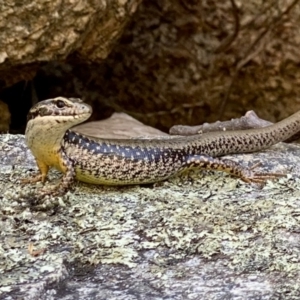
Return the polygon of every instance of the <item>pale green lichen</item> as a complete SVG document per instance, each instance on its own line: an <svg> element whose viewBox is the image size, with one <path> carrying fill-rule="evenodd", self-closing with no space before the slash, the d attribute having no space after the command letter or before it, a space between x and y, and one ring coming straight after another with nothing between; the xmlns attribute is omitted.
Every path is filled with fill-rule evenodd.
<svg viewBox="0 0 300 300"><path fill-rule="evenodd" d="M36 210L36 204L32 205L31 197L41 186L41 184L22 186L14 179L24 177L26 169L16 165L11 173L5 171L1 173L0 188L1 199L0 224L1 229L0 258L0 270L2 291L12 284L27 282L37 279L41 273L50 272L59 267L63 260L70 262L74 261L84 264L123 264L134 269L142 250L156 249L155 261L157 265L164 266L170 261L195 256L211 261L216 261L221 258L227 261L228 266L238 274L261 272L268 274L279 272L285 277L299 276L300 268L299 238L298 234L300 227L300 184L298 179L291 176L267 183L262 189L241 182L222 173L206 172L195 172L188 177L178 177L150 187L105 187L76 183L73 190L62 197L48 200L56 204L42 210ZM27 250L29 243L33 244L35 249L46 249L45 253L35 257L31 256ZM157 278L163 274L163 268L152 266ZM57 173L51 172L51 180L57 180Z"/></svg>

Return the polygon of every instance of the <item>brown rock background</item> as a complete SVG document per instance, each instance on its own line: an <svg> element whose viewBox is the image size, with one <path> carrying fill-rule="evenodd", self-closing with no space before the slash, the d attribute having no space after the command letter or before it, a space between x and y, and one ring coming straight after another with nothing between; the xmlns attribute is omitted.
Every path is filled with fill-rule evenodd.
<svg viewBox="0 0 300 300"><path fill-rule="evenodd" d="M35 14L25 10L26 3L21 5L24 9L24 18L16 22L2 22L1 56L2 60L0 78L2 85L2 98L11 108L9 96L14 83L26 79L22 89L29 89L29 103L58 95L83 97L95 110L94 119L107 117L114 111L123 111L150 125L166 130L174 124L199 124L205 121L223 120L242 115L246 110L253 109L262 117L274 121L282 118L299 109L299 48L300 44L299 27L300 10L298 0L291 1L259 0L242 1L232 0L225 1L175 0L144 0L138 7L139 1L100 1L78 2L60 7L52 3L42 7L35 6ZM9 42L8 36L12 36L19 31L27 38L16 37ZM24 27L27 20L39 25ZM53 13L47 17L42 14L46 9ZM9 16L17 14L15 9ZM15 45L20 46L14 50Z"/></svg>

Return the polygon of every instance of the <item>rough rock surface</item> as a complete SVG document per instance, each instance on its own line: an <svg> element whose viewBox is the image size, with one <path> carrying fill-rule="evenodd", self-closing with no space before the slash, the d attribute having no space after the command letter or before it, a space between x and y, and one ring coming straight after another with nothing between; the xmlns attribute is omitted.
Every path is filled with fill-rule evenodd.
<svg viewBox="0 0 300 300"><path fill-rule="evenodd" d="M22 80L32 80L36 70L41 66L41 62L64 61L70 54L75 52L85 60L101 61L110 53L111 47L122 32L124 27L139 4L140 0L131 0L127 1L115 0L111 1L103 0L75 1L69 0L65 1L57 0L52 1L38 0L14 1L13 0L1 2L0 13L0 78L5 87Z"/></svg>
<svg viewBox="0 0 300 300"><path fill-rule="evenodd" d="M148 136L150 137L157 136L161 137L164 136L168 137L168 135L159 130L149 126L147 126L128 115L123 113L115 113L109 118L101 121L97 121L81 124L73 128L74 130L86 135L103 138L116 138L121 139L143 137Z"/></svg>
<svg viewBox="0 0 300 300"><path fill-rule="evenodd" d="M20 135L0 135L0 255L0 299L8 299L99 299L268 299L298 299L300 295L300 217L299 168L300 146L281 144L259 153L226 157L250 166L261 160L263 171L287 173L287 177L268 183L262 188L244 183L225 174L203 171L171 179L162 183L148 186L116 187L106 187L77 183L65 196L36 202L34 195L42 184L20 186L20 179L28 177L36 168L33 158L24 144L24 137ZM58 172L52 172L50 176L52 183L58 180Z"/></svg>
<svg viewBox="0 0 300 300"><path fill-rule="evenodd" d="M9 131L9 128L11 117L7 104L3 102L0 99L0 133L5 133Z"/></svg>
<svg viewBox="0 0 300 300"><path fill-rule="evenodd" d="M17 81L34 79L32 86L32 99L40 100L60 95L83 97L94 106L96 120L105 117L113 111L123 111L153 126L166 130L175 124L198 124L206 121L225 120L242 115L246 110L253 109L263 118L272 121L281 119L300 108L298 96L300 92L299 57L300 38L298 28L300 9L299 0L280 1L276 0L258 1L173 0L89 1L41 1L27 2L5 1L0 9L0 45L2 61L0 65L0 79L6 87ZM19 87L19 101L23 101L24 89ZM12 99L8 96L4 99L8 104Z"/></svg>
<svg viewBox="0 0 300 300"><path fill-rule="evenodd" d="M298 1L280 1L274 0L262 1L252 0L248 1L152 0L144 0L109 56L103 63L87 65L83 62L74 61L65 65L49 64L40 70L37 80L37 89L41 99L64 94L82 96L95 107L95 119L105 116L104 105L108 109L125 112L152 126L166 130L175 124L199 124L205 121L211 122L220 119L225 120L243 115L246 110L253 109L263 118L272 121L284 118L300 108L298 96L300 92L299 58L300 37L297 29L300 12ZM38 87L44 81L43 89Z"/></svg>
<svg viewBox="0 0 300 300"><path fill-rule="evenodd" d="M116 108L139 118L153 126L167 129L175 124L200 124L205 120L211 122L221 118L225 120L243 115L246 110L253 109L263 118L272 121L281 119L300 109L299 95L300 91L299 53L300 41L298 26L300 11L299 1L252 1L172 0L145 0L140 6L132 21L119 42L101 68L102 74L98 77L101 82L100 94L105 102ZM88 82L87 89L92 86Z"/></svg>

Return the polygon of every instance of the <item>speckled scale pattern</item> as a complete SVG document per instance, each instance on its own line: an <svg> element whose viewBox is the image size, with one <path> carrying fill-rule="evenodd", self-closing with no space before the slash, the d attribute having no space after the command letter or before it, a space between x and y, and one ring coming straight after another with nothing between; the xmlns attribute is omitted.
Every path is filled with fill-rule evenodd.
<svg viewBox="0 0 300 300"><path fill-rule="evenodd" d="M73 163L76 170L76 177L81 180L92 183L111 184L126 184L149 183L165 179L185 169L187 164L187 156L183 154L184 149L171 149L167 147L155 147L147 146L147 143L140 145L129 140L127 144L123 144L120 139L119 143L112 140L93 139L76 133L72 131L67 131L62 144L62 148Z"/></svg>
<svg viewBox="0 0 300 300"><path fill-rule="evenodd" d="M188 136L165 139L100 139L81 135L73 131L72 127L88 119L92 112L92 108L79 99L58 97L43 101L35 105L30 111L25 135L27 144L34 155L41 173L40 180L45 180L50 167L54 167L64 173L63 179L56 189L58 194L67 191L75 178L85 182L97 184L122 185L158 182L191 168L200 168L224 171L238 177L247 182L263 182L267 179L277 178L271 175L257 173L251 168L246 168L232 161L217 158L227 154L252 152L267 148L274 144L285 140L300 131L300 111L276 124L263 128L235 131L208 133L200 135ZM45 194L56 194L55 190L51 192Z"/></svg>
<svg viewBox="0 0 300 300"><path fill-rule="evenodd" d="M249 130L245 131L219 132L193 136L162 140L164 139L145 140L97 139L81 135L71 130L66 131L63 141L63 148L67 155L74 163L76 170L76 177L81 180L93 183L108 184L128 184L147 183L159 181L167 178L191 168L204 168L216 170L221 170L242 177L246 170L243 171L240 166L233 163L229 163L222 160L212 158L231 153L238 153L251 152L267 148L281 140L283 140L300 126L300 121L294 119L294 122L287 123L283 127L273 125L271 131L269 127Z"/></svg>

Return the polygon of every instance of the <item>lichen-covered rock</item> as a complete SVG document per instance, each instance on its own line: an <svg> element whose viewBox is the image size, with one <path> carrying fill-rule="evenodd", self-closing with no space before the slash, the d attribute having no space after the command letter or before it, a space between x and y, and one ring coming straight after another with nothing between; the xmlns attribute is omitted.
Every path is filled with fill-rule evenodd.
<svg viewBox="0 0 300 300"><path fill-rule="evenodd" d="M0 299L41 299L62 299L67 295L73 299L208 299L300 299L300 293L300 234L300 203L299 182L300 146L281 143L261 153L234 155L225 157L246 165L260 163L265 172L286 172L288 177L268 182L263 188L247 184L227 174L203 171L191 173L188 177L177 177L159 184L144 186L109 187L75 183L70 191L62 197L44 199L37 202L34 195L43 185L20 185L20 179L28 177L36 168L34 160L24 142L24 135L0 135ZM51 172L49 185L59 180L57 172Z"/></svg>

